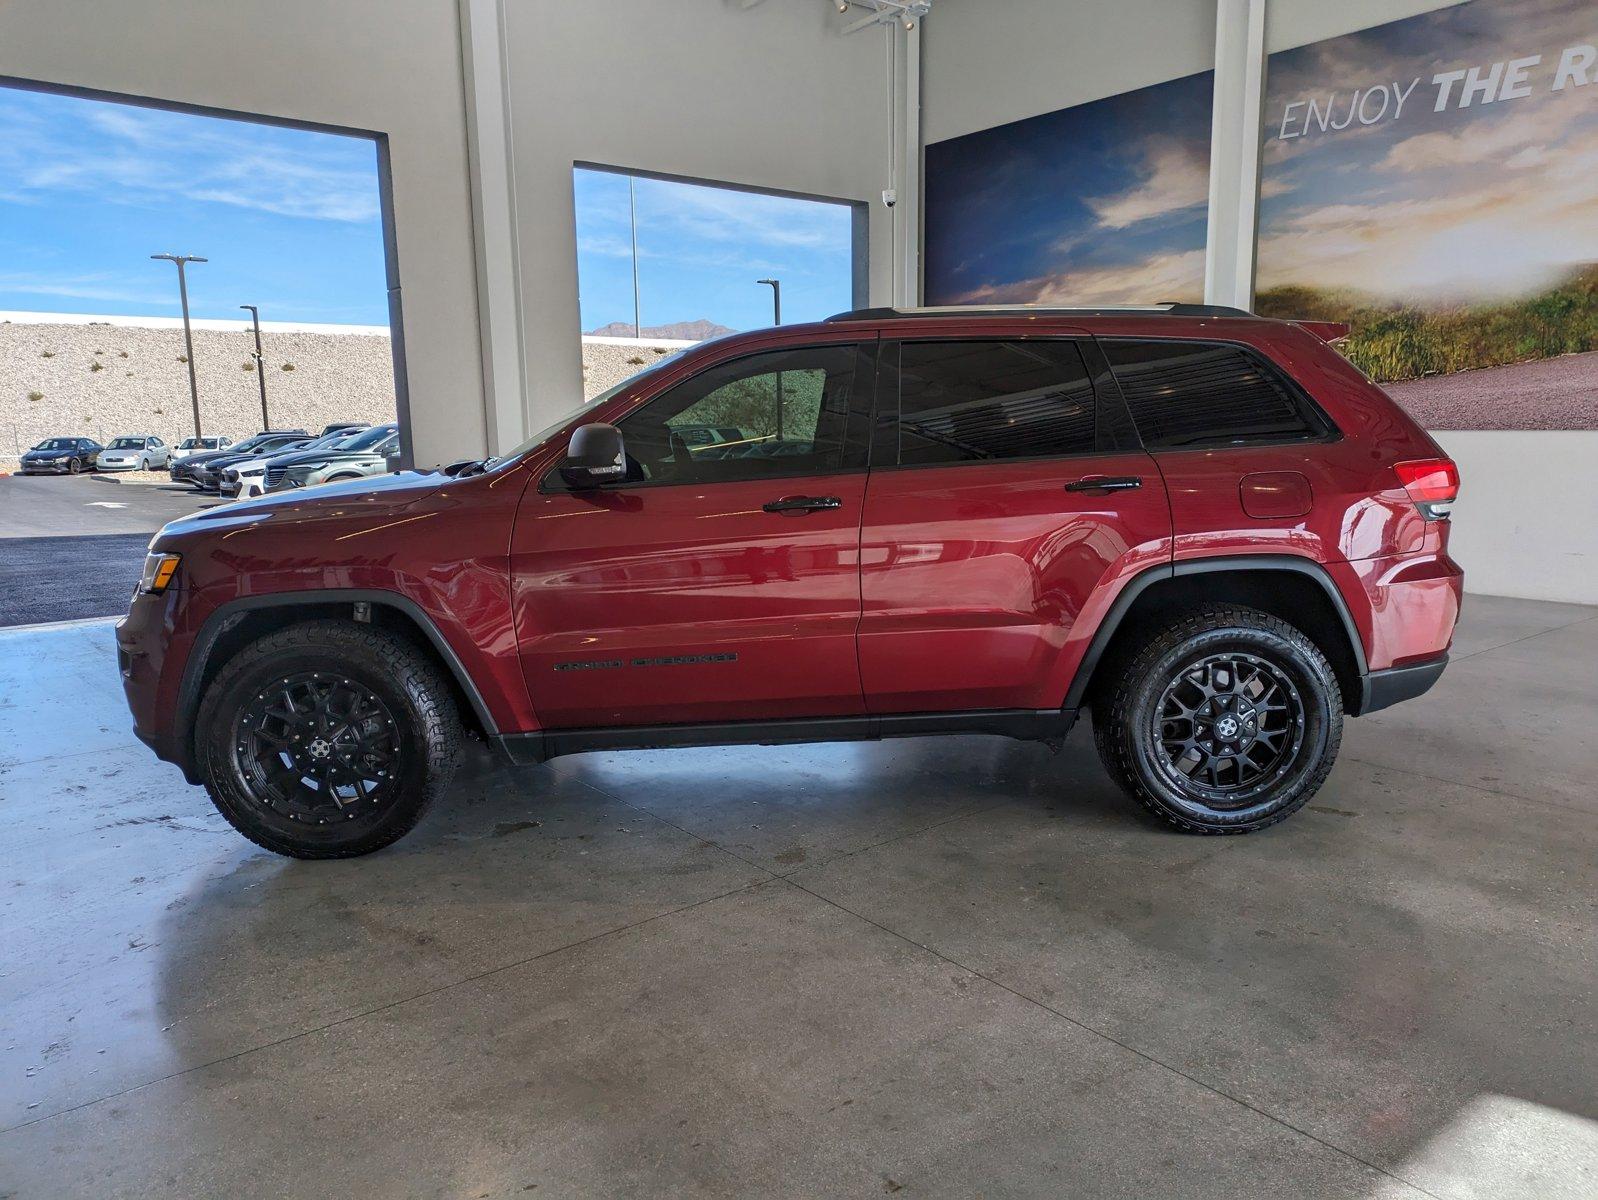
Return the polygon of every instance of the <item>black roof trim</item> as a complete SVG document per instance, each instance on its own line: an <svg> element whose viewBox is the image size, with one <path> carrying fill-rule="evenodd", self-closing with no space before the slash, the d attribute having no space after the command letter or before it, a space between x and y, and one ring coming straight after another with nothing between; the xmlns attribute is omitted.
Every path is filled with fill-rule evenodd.
<svg viewBox="0 0 1598 1200"><path fill-rule="evenodd" d="M841 312L825 318L825 323L916 318L951 317L964 315L1004 317L1035 316L1095 317L1102 316L1158 316L1249 318L1255 315L1241 309L1227 306L1173 302L1143 306L1068 307L1040 306L963 306L912 308L875 307Z"/></svg>

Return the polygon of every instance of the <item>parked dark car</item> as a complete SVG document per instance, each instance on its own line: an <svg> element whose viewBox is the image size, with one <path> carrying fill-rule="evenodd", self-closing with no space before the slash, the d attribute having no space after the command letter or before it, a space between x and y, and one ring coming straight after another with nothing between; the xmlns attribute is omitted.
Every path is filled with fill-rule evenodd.
<svg viewBox="0 0 1598 1200"><path fill-rule="evenodd" d="M1288 818L1315 796L1337 759L1344 721L1423 694L1446 668L1464 577L1447 550L1458 469L1416 421L1327 343L1347 327L1272 320L1210 305L1164 305L1140 309L872 310L710 341L642 372L521 445L491 459L265 496L169 523L152 541L142 584L117 634L122 678L138 736L200 784L241 834L278 853L321 859L367 853L400 838L447 789L468 732L521 764L584 751L984 733L1058 744L1085 712L1110 778L1155 816L1189 834L1246 834ZM743 437L690 445L678 430L735 427Z"/></svg>
<svg viewBox="0 0 1598 1200"><path fill-rule="evenodd" d="M297 445L291 444L269 453L256 453L232 460L220 460L212 466L217 470L220 492L227 496L247 498L264 494L266 473L269 463L284 455L304 453L325 454L334 452L369 434L369 427L363 425L352 428L344 427Z"/></svg>
<svg viewBox="0 0 1598 1200"><path fill-rule="evenodd" d="M273 457L266 462L263 484L266 493L383 474L393 471L399 452L398 424L388 424L367 429L325 450L301 450Z"/></svg>
<svg viewBox="0 0 1598 1200"><path fill-rule="evenodd" d="M22 455L20 462L20 474L77 474L94 469L97 457L103 447L92 439L77 437L57 437L46 439Z"/></svg>
<svg viewBox="0 0 1598 1200"><path fill-rule="evenodd" d="M200 490L215 490L217 478L206 469L210 463L225 457L258 453L280 448L294 440L309 440L310 436L304 429L262 431L225 449L192 455L172 464L170 474L173 481L189 483Z"/></svg>

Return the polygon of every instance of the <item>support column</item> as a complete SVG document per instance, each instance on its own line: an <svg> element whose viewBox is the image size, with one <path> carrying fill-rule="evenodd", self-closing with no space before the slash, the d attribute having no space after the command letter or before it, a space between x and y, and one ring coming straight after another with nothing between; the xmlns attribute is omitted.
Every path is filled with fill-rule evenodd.
<svg viewBox="0 0 1598 1200"><path fill-rule="evenodd" d="M894 149L897 156L897 201L894 211L895 257L894 300L896 305L911 307L921 304L922 170L921 78L921 28L918 20L907 32L890 25L889 37L902 38L903 58L897 89L900 112L896 123L900 136Z"/></svg>
<svg viewBox="0 0 1598 1200"><path fill-rule="evenodd" d="M1265 0L1217 0L1217 18L1205 281L1205 302L1249 309L1253 304L1263 89L1265 66Z"/></svg>
<svg viewBox="0 0 1598 1200"><path fill-rule="evenodd" d="M532 429L527 408L526 355L521 307L520 266L515 200L515 184L502 0L458 0L464 77L468 159L471 188L479 324L484 383L485 423L489 453L499 453L521 442Z"/></svg>

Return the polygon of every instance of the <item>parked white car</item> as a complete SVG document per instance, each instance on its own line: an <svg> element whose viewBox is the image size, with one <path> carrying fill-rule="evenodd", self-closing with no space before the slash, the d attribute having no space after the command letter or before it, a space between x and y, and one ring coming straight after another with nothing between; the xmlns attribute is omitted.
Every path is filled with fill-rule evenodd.
<svg viewBox="0 0 1598 1200"><path fill-rule="evenodd" d="M96 468L101 471L136 470L147 471L169 466L172 453L160 437L150 435L125 435L114 438L96 457Z"/></svg>
<svg viewBox="0 0 1598 1200"><path fill-rule="evenodd" d="M170 462L178 462L193 455L218 451L229 448L235 440L226 436L209 436L205 437L192 437L185 439L172 449L170 455Z"/></svg>

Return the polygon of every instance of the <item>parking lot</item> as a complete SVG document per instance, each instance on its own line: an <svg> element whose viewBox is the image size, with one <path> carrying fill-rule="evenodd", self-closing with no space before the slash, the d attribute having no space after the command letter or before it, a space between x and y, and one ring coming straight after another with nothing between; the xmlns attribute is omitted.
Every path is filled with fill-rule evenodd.
<svg viewBox="0 0 1598 1200"><path fill-rule="evenodd" d="M0 627L121 614L126 609L150 536L166 522L220 503L218 498L161 482L122 483L118 478L84 475L52 477L0 477L0 536L7 552L0 560Z"/></svg>

